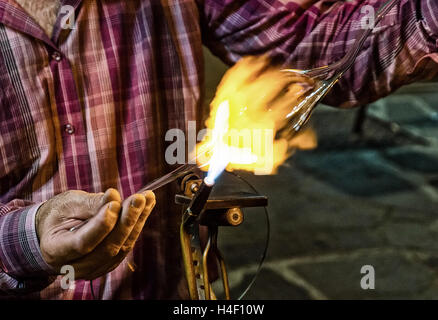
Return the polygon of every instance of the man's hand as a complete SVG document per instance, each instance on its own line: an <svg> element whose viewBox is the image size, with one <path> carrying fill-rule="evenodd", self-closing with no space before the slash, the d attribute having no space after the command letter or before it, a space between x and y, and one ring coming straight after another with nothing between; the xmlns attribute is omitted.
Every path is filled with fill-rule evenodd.
<svg viewBox="0 0 438 320"><path fill-rule="evenodd" d="M50 199L39 208L36 218L36 228L40 243L42 255L46 262L58 272L63 265L72 265L75 270L76 278L91 280L110 272L118 266L132 249L145 223L155 204L155 196L150 190L144 194L135 194L122 202L119 192L114 189L108 189L105 193L93 194L80 191L68 191Z"/></svg>

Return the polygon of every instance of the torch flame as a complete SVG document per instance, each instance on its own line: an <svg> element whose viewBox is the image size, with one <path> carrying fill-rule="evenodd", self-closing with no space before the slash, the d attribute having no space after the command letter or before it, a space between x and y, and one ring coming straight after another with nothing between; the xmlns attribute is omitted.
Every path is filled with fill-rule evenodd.
<svg viewBox="0 0 438 320"><path fill-rule="evenodd" d="M316 136L312 130L307 130L290 140L278 136L279 131L286 125L287 119L294 107L310 93L314 87L314 82L309 78L299 74L286 73L270 65L268 57L248 57L241 60L227 72L220 84L211 105L210 115L206 122L208 133L202 142L198 144L196 152L198 165L202 168L208 168L208 180L213 181L220 175L225 168L229 170L240 169L251 171L257 174L271 174L291 155L293 148L302 148L307 149L316 147Z"/></svg>

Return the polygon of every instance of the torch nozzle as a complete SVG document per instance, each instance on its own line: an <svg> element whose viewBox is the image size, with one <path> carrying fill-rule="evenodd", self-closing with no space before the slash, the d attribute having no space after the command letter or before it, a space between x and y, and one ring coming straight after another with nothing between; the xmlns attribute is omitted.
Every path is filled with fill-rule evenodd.
<svg viewBox="0 0 438 320"><path fill-rule="evenodd" d="M204 179L199 188L199 189L194 196L189 205L186 211L191 213L190 214L190 215L198 217L203 210L211 192L213 188L215 182L211 182L206 179Z"/></svg>

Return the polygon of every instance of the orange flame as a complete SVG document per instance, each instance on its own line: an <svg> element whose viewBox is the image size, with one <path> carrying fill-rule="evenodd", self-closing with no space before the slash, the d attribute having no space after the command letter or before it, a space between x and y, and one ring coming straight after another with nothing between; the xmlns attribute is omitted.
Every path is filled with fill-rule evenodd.
<svg viewBox="0 0 438 320"><path fill-rule="evenodd" d="M270 61L266 56L261 57L247 57L242 59L226 73L219 86L214 99L211 104L210 115L206 122L208 133L202 142L197 145L196 153L198 165L203 168L216 171L215 177L226 168L227 170L240 169L251 171L257 174L270 174L290 156L293 148L300 148L307 149L316 147L316 136L312 130L306 130L294 138L289 140L277 136L278 131L286 125L286 119L292 108L312 90L314 84L312 80L302 75L286 73L270 65Z"/></svg>

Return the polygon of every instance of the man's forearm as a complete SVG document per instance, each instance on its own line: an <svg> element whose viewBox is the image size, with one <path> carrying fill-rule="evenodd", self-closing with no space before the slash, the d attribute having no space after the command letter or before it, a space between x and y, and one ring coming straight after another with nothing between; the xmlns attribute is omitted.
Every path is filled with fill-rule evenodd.
<svg viewBox="0 0 438 320"><path fill-rule="evenodd" d="M393 10L375 28L353 66L343 77L328 96L325 102L331 105L346 107L367 104L387 95L404 85L418 81L432 80L438 76L438 30L436 22L438 2L434 0L400 0L400 4ZM338 55L335 60L340 59L351 47L344 43L336 48L335 44L333 51ZM360 22L364 19L362 6L358 6L355 20ZM374 6L376 10L387 0L371 1L375 2ZM363 28L359 28L355 39L363 32ZM325 59L330 64L333 60Z"/></svg>
<svg viewBox="0 0 438 320"><path fill-rule="evenodd" d="M203 24L210 28L207 33L213 34L216 38L208 38L206 43L218 54L223 55L224 59L235 61L245 55L255 55L267 53L277 57L289 68L306 69L328 65L341 59L364 30L372 26L369 20L387 0L321 1L270 1L252 0L238 6L232 1L217 2L205 0L204 13L210 20ZM370 102L387 95L401 86L415 81L431 79L438 74L437 36L438 32L437 14L438 0L401 0L375 28L352 67L343 77L326 98L325 102L332 105L349 107ZM225 17L224 12L230 14Z"/></svg>

